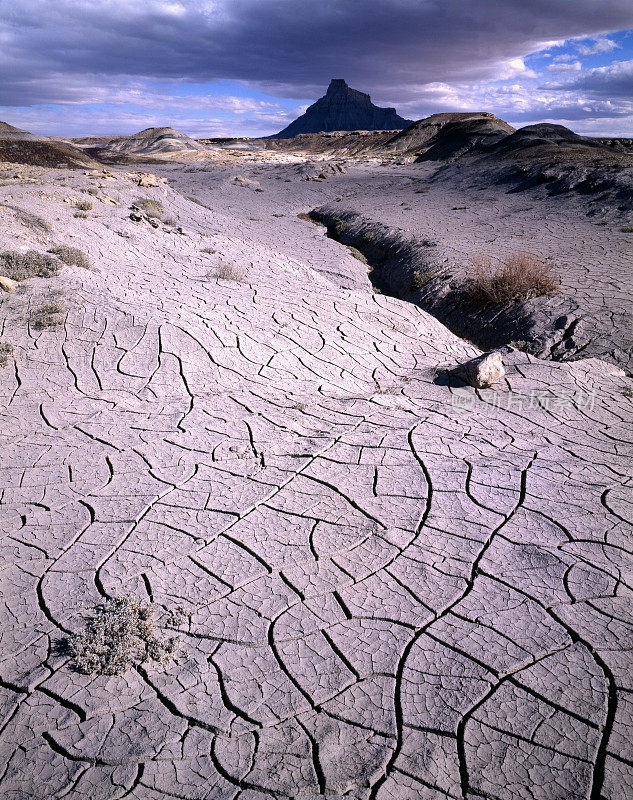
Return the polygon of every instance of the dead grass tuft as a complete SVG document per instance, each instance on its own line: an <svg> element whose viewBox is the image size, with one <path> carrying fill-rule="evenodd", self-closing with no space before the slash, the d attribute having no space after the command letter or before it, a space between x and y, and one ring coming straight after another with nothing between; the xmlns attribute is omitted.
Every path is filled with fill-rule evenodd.
<svg viewBox="0 0 633 800"><path fill-rule="evenodd" d="M133 599L123 597L110 599L96 607L94 614L88 621L84 632L70 637L66 643L68 652L72 656L76 670L86 674L119 675L131 667L151 660L163 665L176 650L178 641L174 638L163 639L157 632L152 619L152 607Z"/></svg>
<svg viewBox="0 0 633 800"><path fill-rule="evenodd" d="M558 289L559 281L552 265L535 255L523 252L506 255L501 264L496 264L488 254L480 254L471 260L471 269L465 281L465 293L468 300L481 304L497 304L514 300L523 300L533 297L550 294Z"/></svg>
<svg viewBox="0 0 633 800"><path fill-rule="evenodd" d="M355 247L351 245L345 245L345 246L352 256L366 265L369 263L367 259L362 252Z"/></svg>
<svg viewBox="0 0 633 800"><path fill-rule="evenodd" d="M58 260L47 254L31 250L24 253L17 251L8 251L0 252L0 274L17 281L26 280L35 277L51 277L57 274L60 268Z"/></svg>
<svg viewBox="0 0 633 800"><path fill-rule="evenodd" d="M298 214L297 213L297 218L303 221L311 222L312 223L316 225L317 225L321 224L316 220L310 217L308 214L302 212Z"/></svg>

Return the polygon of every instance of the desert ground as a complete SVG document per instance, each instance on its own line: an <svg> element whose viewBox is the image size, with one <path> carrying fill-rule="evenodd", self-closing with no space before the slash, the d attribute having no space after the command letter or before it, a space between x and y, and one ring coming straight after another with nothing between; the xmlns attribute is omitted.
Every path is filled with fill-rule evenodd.
<svg viewBox="0 0 633 800"><path fill-rule="evenodd" d="M621 198L496 182L474 165L252 148L173 154L157 160L58 168L9 163L0 165L0 251L49 255L39 274L24 274L0 298L2 617L0 794L7 800L282 800L630 800L633 796L633 452L632 310L633 210ZM475 253L499 257L520 249L553 261L561 282L556 293L521 304L520 320L482 315L451 300ZM479 353L491 338L504 350L505 378L490 388L471 388L451 370ZM115 664L107 637L90 641L123 611L128 614ZM372 249L378 236L396 243L389 258L373 259ZM417 269L437 292L409 286Z"/></svg>

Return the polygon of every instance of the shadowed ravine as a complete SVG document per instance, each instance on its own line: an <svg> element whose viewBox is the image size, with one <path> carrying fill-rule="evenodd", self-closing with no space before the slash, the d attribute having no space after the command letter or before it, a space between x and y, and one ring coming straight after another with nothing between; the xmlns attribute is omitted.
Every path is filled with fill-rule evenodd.
<svg viewBox="0 0 633 800"><path fill-rule="evenodd" d="M324 205L309 212L310 219L325 225L330 238L357 249L366 259L370 269L369 277L379 291L414 303L437 318L454 333L471 341L484 350L514 345L540 358L567 361L590 357L602 358L625 370L630 375L633 369L633 327L629 323L630 312L605 309L601 314L582 306L582 302L559 290L551 295L495 305L476 304L465 295L463 280L448 272L445 265L433 256L436 242L418 238L369 219L353 211Z"/></svg>

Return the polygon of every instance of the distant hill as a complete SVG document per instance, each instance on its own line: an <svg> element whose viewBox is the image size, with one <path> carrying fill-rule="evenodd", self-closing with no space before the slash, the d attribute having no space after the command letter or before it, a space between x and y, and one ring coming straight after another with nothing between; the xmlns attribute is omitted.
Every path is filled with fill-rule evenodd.
<svg viewBox="0 0 633 800"><path fill-rule="evenodd" d="M433 146L451 140L456 149L463 145L461 140L458 145L457 140L473 138L493 142L514 132L514 128L490 112L457 112L455 113L438 113L417 121L385 143L382 149L395 153L408 154L421 153Z"/></svg>
<svg viewBox="0 0 633 800"><path fill-rule="evenodd" d="M0 139L10 139L18 141L49 141L49 137L40 136L15 127L5 122L0 121Z"/></svg>
<svg viewBox="0 0 633 800"><path fill-rule="evenodd" d="M309 107L306 112L281 131L270 138L291 138L300 134L337 131L374 130L398 130L410 125L412 121L400 117L393 108L381 108L372 103L369 95L351 88L341 79L332 79L326 94Z"/></svg>
<svg viewBox="0 0 633 800"><path fill-rule="evenodd" d="M95 168L102 165L79 148L67 142L61 141L55 141L47 137L36 135L14 127L4 122L0 122L0 162L6 162L48 167Z"/></svg>
<svg viewBox="0 0 633 800"><path fill-rule="evenodd" d="M158 155L186 151L205 151L206 147L188 136L170 127L152 127L129 136L114 137L105 142L104 146L109 150L125 154Z"/></svg>

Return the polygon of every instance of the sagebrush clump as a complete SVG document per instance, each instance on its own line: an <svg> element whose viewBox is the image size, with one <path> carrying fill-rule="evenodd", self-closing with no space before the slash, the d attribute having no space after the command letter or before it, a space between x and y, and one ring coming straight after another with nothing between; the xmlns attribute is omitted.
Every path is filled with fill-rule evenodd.
<svg viewBox="0 0 633 800"><path fill-rule="evenodd" d="M165 639L158 634L152 619L152 607L134 599L123 597L109 599L97 607L94 614L88 621L84 632L70 637L66 644L77 670L86 674L120 675L129 668L151 660L163 665L177 649L177 639L173 637Z"/></svg>
<svg viewBox="0 0 633 800"><path fill-rule="evenodd" d="M35 277L50 277L55 275L59 272L60 266L59 261L51 255L32 250L23 253L18 251L8 251L0 252L0 274L17 281L26 280Z"/></svg>
<svg viewBox="0 0 633 800"><path fill-rule="evenodd" d="M61 261L67 265L74 266L86 269L90 269L91 267L89 259L84 252L77 248L64 245L60 245L48 250L48 252L58 257Z"/></svg>
<svg viewBox="0 0 633 800"><path fill-rule="evenodd" d="M75 203L75 208L81 211L88 211L92 209L93 205L91 201L85 200L80 200Z"/></svg>
<svg viewBox="0 0 633 800"><path fill-rule="evenodd" d="M535 255L523 252L506 255L500 263L495 263L489 255L480 255L472 258L470 271L467 275L464 288L466 297L469 301L484 304L498 304L514 300L523 300L552 293L559 287L559 281L551 264Z"/></svg>

